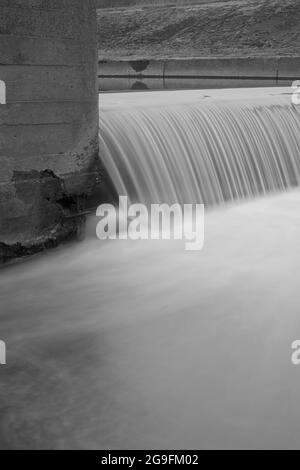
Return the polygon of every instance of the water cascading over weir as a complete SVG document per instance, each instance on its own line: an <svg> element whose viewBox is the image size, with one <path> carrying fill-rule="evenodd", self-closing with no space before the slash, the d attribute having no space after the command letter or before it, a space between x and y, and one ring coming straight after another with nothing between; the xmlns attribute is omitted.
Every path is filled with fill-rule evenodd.
<svg viewBox="0 0 300 470"><path fill-rule="evenodd" d="M94 192L99 180L97 58L96 10L94 0L0 0L0 167L0 261L41 250L73 235L77 225L74 215L84 211L90 195Z"/></svg>
<svg viewBox="0 0 300 470"><path fill-rule="evenodd" d="M292 104L290 90L278 89L227 91L192 91L127 94L103 94L100 98L100 160L98 135L99 119L98 112L96 12L94 0L0 0L0 261L36 252L74 235L78 227L79 215L85 213L89 200L100 203L99 194L106 189L101 182L104 171L100 162L104 163L118 195L127 195L137 202L193 203L218 204L225 201L248 198L298 185L300 180L300 107ZM291 60L286 66L294 78L300 62Z"/></svg>
<svg viewBox="0 0 300 470"><path fill-rule="evenodd" d="M125 95L105 95L101 96L100 133L100 154L119 194L129 196L131 200L146 203L203 203L207 205L215 205L226 201L243 199L283 190L300 184L300 107L292 103L291 89L273 89L210 91L189 91L144 93Z"/></svg>

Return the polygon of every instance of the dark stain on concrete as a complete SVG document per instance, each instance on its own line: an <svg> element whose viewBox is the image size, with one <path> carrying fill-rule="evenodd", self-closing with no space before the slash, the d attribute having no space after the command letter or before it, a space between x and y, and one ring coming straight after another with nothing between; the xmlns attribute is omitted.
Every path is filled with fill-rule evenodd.
<svg viewBox="0 0 300 470"><path fill-rule="evenodd" d="M24 217L6 217L5 227L1 226L0 263L6 263L12 259L31 255L52 247L56 247L60 242L74 238L82 232L81 228L85 221L85 215L82 215L87 208L87 194L76 195L68 194L65 188L64 180L60 178L50 170L46 169L41 172L34 170L28 172L14 171L12 181L15 187L15 203L24 208ZM20 234L20 242L10 242L10 238L16 234Z"/></svg>
<svg viewBox="0 0 300 470"><path fill-rule="evenodd" d="M118 195L110 178L99 157L95 155L95 160L91 166L90 171L83 175L79 173L67 175L62 178L49 169L41 171L14 171L11 183L14 188L14 195L12 202L19 210L18 215L14 211L4 214L4 218L0 224L0 265L11 261L29 256L57 246L63 242L73 240L83 240L87 215L94 212L100 203L117 203ZM82 185L83 178L88 182ZM69 177L71 185L67 182ZM78 178L78 185L75 183Z"/></svg>
<svg viewBox="0 0 300 470"><path fill-rule="evenodd" d="M135 61L130 61L130 65L134 71L140 73L146 70L149 65L149 60L139 60Z"/></svg>
<svg viewBox="0 0 300 470"><path fill-rule="evenodd" d="M77 238L78 230L78 222L74 220L69 220L65 223L53 228L47 235L43 235L35 239L34 243L21 243L19 242L11 244L0 242L0 263L4 264L16 259L25 258L44 251L48 249L58 247L63 242L70 241Z"/></svg>
<svg viewBox="0 0 300 470"><path fill-rule="evenodd" d="M15 185L17 197L18 197L25 201L30 203L37 193L42 199L46 199L52 203L62 196L63 192L63 182L55 175L53 171L47 169L40 172L36 170L26 171L14 171L12 181Z"/></svg>

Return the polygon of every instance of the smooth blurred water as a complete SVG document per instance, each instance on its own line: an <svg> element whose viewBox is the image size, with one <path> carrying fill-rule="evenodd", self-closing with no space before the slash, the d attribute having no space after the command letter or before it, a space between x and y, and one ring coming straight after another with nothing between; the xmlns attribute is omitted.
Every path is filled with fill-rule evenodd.
<svg viewBox="0 0 300 470"><path fill-rule="evenodd" d="M197 91L166 93L156 92L149 97L144 92L132 98L119 95L104 97L102 107L100 98L100 154L118 192L142 203L203 203L207 205L219 204L225 201L248 198L298 185L300 180L300 108L291 104L291 90L261 90L226 90L210 92Z"/></svg>
<svg viewBox="0 0 300 470"><path fill-rule="evenodd" d="M90 236L84 243L61 248L24 264L12 266L1 273L0 290L1 336L7 343L7 366L0 366L0 440L2 448L209 448L299 448L300 418L299 399L300 369L291 365L291 342L300 338L299 268L300 196L299 191L223 208L206 216L206 242L203 252L185 252L182 242L154 241L119 241L101 242L94 239L94 221L90 221Z"/></svg>
<svg viewBox="0 0 300 470"><path fill-rule="evenodd" d="M98 241L95 237L95 218L89 219L86 241L65 246L24 263L6 268L0 275L0 338L7 342L7 366L0 366L0 448L162 449L299 448L300 420L299 396L300 368L291 365L291 342L300 338L299 251L300 217L300 191L296 190L224 205L206 212L205 248L198 252L186 252L182 241Z"/></svg>

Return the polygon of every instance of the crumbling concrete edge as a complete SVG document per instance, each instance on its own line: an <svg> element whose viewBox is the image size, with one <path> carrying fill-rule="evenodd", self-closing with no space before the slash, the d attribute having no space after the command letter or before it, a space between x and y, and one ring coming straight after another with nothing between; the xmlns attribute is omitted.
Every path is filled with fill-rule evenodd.
<svg viewBox="0 0 300 470"><path fill-rule="evenodd" d="M11 244L0 242L0 264L4 265L30 257L46 250L58 247L63 242L75 240L78 236L78 227L79 221L78 220L67 220L63 223L59 224L54 228L45 234L33 240L29 240L26 242L21 243L19 242ZM84 224L83 219L81 224Z"/></svg>
<svg viewBox="0 0 300 470"><path fill-rule="evenodd" d="M73 175L58 176L51 170L24 172L14 172L11 184L13 185L15 193L12 203L20 208L24 213L22 217L10 218L9 213L0 222L0 265L6 264L14 260L24 258L41 252L50 248L56 247L63 242L82 238L87 214L91 212L96 203L101 196L98 192L102 190L102 182L105 178L104 171L99 161L98 167L88 172ZM83 181L89 181L89 186L80 192L77 187L73 192L68 190L68 179L73 182L74 178L81 179L79 185L84 186ZM15 233L19 233L23 236L15 238ZM29 212L27 217L25 214L27 207Z"/></svg>

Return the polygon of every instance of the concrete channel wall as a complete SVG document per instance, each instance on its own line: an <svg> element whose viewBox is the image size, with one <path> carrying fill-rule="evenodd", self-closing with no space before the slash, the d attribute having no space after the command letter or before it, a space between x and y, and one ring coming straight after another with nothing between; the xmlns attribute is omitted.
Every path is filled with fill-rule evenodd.
<svg viewBox="0 0 300 470"><path fill-rule="evenodd" d="M55 244L61 238L69 237L76 229L75 214L80 211L98 182L98 109L96 16L94 0L0 0L0 81L2 85L2 101L0 111L0 260L40 250L44 246ZM3 90L5 84L6 97Z"/></svg>
<svg viewBox="0 0 300 470"><path fill-rule="evenodd" d="M150 88L155 89L197 86L220 88L230 86L267 86L286 85L292 81L300 78L300 58L286 58L273 57L269 58L210 58L151 60L142 60L130 61L126 60L112 61L100 60L98 66L99 87L106 91L117 89L137 89Z"/></svg>

